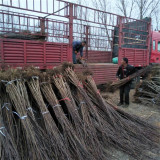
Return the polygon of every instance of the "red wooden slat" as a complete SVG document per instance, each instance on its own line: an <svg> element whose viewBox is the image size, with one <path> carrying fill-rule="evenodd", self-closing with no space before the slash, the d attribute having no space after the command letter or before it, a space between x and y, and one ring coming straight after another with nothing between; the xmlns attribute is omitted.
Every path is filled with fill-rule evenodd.
<svg viewBox="0 0 160 160"><path fill-rule="evenodd" d="M122 57L127 57L129 61L129 64L133 65L137 67L142 66L147 66L147 62L148 56L147 57L148 52L147 49L140 49L126 48L122 48L120 54L122 54L118 57L124 58Z"/></svg>

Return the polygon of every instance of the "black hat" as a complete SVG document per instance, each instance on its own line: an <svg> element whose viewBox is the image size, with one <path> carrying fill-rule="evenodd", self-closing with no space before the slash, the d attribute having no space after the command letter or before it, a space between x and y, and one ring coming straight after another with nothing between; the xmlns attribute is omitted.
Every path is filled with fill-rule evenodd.
<svg viewBox="0 0 160 160"><path fill-rule="evenodd" d="M128 58L124 57L123 60L124 61L128 64Z"/></svg>

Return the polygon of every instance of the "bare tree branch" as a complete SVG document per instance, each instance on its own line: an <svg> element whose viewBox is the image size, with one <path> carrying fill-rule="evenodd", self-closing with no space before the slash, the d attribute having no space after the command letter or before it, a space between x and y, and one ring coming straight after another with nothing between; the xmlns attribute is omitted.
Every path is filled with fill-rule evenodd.
<svg viewBox="0 0 160 160"><path fill-rule="evenodd" d="M122 14L126 17L131 17L133 13L133 9L135 5L135 0L118 0L116 4L117 7Z"/></svg>
<svg viewBox="0 0 160 160"><path fill-rule="evenodd" d="M160 30L160 16L159 18L160 10L159 9L155 9L153 13L154 14L154 18L155 22L152 23L155 23L155 30L158 30L156 31Z"/></svg>
<svg viewBox="0 0 160 160"><path fill-rule="evenodd" d="M135 0L132 0L132 2L130 12L129 17L131 17L133 9L135 4Z"/></svg>
<svg viewBox="0 0 160 160"><path fill-rule="evenodd" d="M142 19L146 16L151 16L154 11L160 3L160 1L158 0L135 0L138 8L139 8L139 15L140 19Z"/></svg>

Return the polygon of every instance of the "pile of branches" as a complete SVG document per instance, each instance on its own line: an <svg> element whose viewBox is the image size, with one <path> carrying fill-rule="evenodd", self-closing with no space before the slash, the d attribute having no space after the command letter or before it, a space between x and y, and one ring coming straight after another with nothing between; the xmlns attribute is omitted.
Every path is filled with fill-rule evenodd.
<svg viewBox="0 0 160 160"><path fill-rule="evenodd" d="M148 72L150 71L151 67L152 66L148 66L144 68L139 70L128 77L125 78L115 82L107 82L109 83L99 85L98 87L101 91L114 92L120 87L136 78L137 77L144 75Z"/></svg>
<svg viewBox="0 0 160 160"><path fill-rule="evenodd" d="M152 68L149 74L148 75L148 76L144 81L140 82L141 83L137 85L135 95L134 94L135 98L135 101L138 103L142 103L146 105L158 105L159 107L160 103L160 71L159 73L160 69L160 65L157 65L153 67Z"/></svg>
<svg viewBox="0 0 160 160"><path fill-rule="evenodd" d="M26 31L25 33L25 31L21 33L10 33L0 34L0 37L3 38L17 39L26 40L40 40L44 41L46 39L46 35L43 35L39 32L38 32L34 34L32 34L32 33L28 31L29 32Z"/></svg>
<svg viewBox="0 0 160 160"><path fill-rule="evenodd" d="M52 70L48 70L42 73L34 68L30 68L23 70L10 70L0 72L0 142L0 156L2 160L36 159L41 160L50 160L54 159L69 160L107 160L111 159L112 155L110 151L113 149L119 150L139 160L140 159L150 160L156 158L151 156L149 153L156 153L159 148L159 143L160 137L159 128L148 123L134 115L129 114L123 111L112 104L104 100L99 92L93 79L89 72L85 72L81 75L77 76L74 71L73 64L65 63L62 67Z"/></svg>

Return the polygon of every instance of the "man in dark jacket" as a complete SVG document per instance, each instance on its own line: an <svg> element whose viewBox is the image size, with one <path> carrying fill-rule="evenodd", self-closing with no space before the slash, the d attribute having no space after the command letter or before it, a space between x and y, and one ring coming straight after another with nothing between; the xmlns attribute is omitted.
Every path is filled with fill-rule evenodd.
<svg viewBox="0 0 160 160"><path fill-rule="evenodd" d="M72 45L73 49L72 58L73 56L73 63L76 64L77 64L77 61L76 56L79 51L80 53L81 58L83 58L83 48L86 44L86 41L73 41Z"/></svg>
<svg viewBox="0 0 160 160"><path fill-rule="evenodd" d="M117 76L117 80L122 79L128 77L129 79L129 75L133 74L135 71L135 67L128 64L128 60L127 58L123 58L121 62L121 65L118 70L116 76ZM128 107L129 105L129 95L131 83L131 81L129 81L129 82L120 87L120 102L118 103L118 107L119 106ZM124 94L125 96L125 105L124 105L123 106L124 101Z"/></svg>

